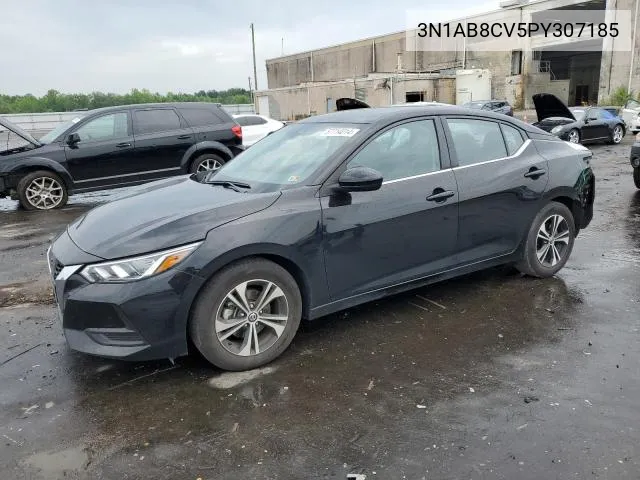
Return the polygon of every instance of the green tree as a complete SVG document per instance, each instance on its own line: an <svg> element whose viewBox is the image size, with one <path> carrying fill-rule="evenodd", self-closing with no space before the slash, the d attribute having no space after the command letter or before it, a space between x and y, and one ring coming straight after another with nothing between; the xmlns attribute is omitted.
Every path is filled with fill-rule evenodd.
<svg viewBox="0 0 640 480"><path fill-rule="evenodd" d="M241 88L232 88L224 91L210 90L201 90L195 93L169 92L165 95L145 89L133 89L125 94L94 92L88 94L80 93L65 94L53 89L49 90L45 95L38 97L31 94L13 96L0 94L0 114L54 112L71 111L81 109L90 109L129 104L160 103L165 102L211 102L225 104L236 104L251 103L251 96L248 90Z"/></svg>

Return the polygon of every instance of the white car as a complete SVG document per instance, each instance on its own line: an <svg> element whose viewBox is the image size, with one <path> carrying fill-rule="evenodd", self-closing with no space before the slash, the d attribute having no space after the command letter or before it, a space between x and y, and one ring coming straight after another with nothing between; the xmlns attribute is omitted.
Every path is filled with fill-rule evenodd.
<svg viewBox="0 0 640 480"><path fill-rule="evenodd" d="M281 122L262 115L252 114L241 114L233 116L236 121L242 128L243 144L245 147L249 147L272 132L278 130L285 125Z"/></svg>
<svg viewBox="0 0 640 480"><path fill-rule="evenodd" d="M621 116L627 126L627 129L634 134L640 132L640 102L633 100L629 100L624 106L621 112Z"/></svg>

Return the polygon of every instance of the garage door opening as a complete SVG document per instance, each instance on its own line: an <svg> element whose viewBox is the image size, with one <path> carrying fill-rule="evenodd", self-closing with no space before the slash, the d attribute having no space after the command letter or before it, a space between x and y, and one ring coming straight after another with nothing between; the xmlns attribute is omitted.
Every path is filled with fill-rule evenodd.
<svg viewBox="0 0 640 480"><path fill-rule="evenodd" d="M424 92L407 92L405 95L405 100L407 103L418 102L423 102L424 100Z"/></svg>

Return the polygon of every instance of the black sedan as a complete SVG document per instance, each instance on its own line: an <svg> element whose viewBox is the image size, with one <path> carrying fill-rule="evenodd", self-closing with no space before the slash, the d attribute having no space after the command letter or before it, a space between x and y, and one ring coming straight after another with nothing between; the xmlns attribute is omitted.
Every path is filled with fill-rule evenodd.
<svg viewBox="0 0 640 480"><path fill-rule="evenodd" d="M552 94L535 94L533 99L537 114L538 120L534 125L563 139L573 143L607 142L614 144L620 143L626 132L625 122L619 117L611 113L608 109L596 107L574 107L568 108L562 101Z"/></svg>
<svg viewBox="0 0 640 480"><path fill-rule="evenodd" d="M552 277L569 259L577 233L589 225L593 214L594 186L589 149L562 141L536 128L507 116L450 106L351 109L305 119L271 134L214 173L205 172L140 186L132 195L93 209L72 223L55 241L47 254L65 334L71 348L96 355L133 360L172 358L187 354L189 339L210 362L223 369L240 370L256 368L278 357L290 344L302 319L310 320L378 298L492 266L512 263L522 272L535 277Z"/></svg>

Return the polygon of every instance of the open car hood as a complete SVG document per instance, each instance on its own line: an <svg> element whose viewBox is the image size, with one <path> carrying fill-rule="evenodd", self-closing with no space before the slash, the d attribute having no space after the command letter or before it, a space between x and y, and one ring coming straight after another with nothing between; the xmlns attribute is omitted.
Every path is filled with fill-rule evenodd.
<svg viewBox="0 0 640 480"><path fill-rule="evenodd" d="M569 109L559 98L552 94L543 93L533 95L533 100L537 115L538 122L540 122L547 118L554 117L560 117L572 119L574 122L576 119Z"/></svg>
<svg viewBox="0 0 640 480"><path fill-rule="evenodd" d="M354 109L363 108L371 108L368 104L353 98L340 98L336 100L336 110L338 111Z"/></svg>
<svg viewBox="0 0 640 480"><path fill-rule="evenodd" d="M41 143L36 140L33 136L21 128L6 119L7 118L0 117L0 130L6 130L10 131L14 133L26 141L36 146L41 146Z"/></svg>

